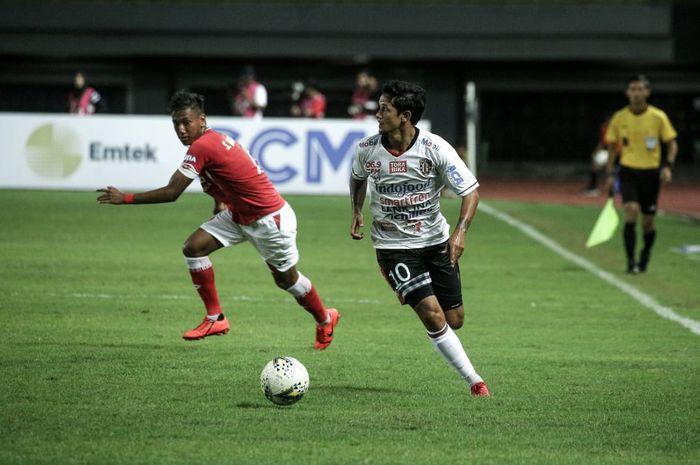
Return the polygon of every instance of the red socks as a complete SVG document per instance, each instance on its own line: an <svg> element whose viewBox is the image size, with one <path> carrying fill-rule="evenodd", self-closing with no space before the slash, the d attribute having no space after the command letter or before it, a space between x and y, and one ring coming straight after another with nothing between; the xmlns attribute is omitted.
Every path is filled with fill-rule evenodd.
<svg viewBox="0 0 700 465"><path fill-rule="evenodd" d="M185 257L194 286L197 290L206 308L208 315L217 315L221 313L221 308L215 284L214 271L211 262L208 257L197 257L195 258Z"/></svg>
<svg viewBox="0 0 700 465"><path fill-rule="evenodd" d="M317 292L308 278L299 272L299 277L296 283L286 291L294 296L298 303L308 312L313 315L314 318L318 324L322 324L328 322L328 314Z"/></svg>
<svg viewBox="0 0 700 465"><path fill-rule="evenodd" d="M295 297L298 303L308 312L312 314L317 323L322 324L328 321L328 314L315 288L313 286L310 291L306 295L299 297Z"/></svg>

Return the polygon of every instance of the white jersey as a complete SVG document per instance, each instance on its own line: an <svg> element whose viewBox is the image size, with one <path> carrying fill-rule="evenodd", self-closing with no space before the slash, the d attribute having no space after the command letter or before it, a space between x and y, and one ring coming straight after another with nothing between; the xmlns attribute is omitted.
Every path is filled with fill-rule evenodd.
<svg viewBox="0 0 700 465"><path fill-rule="evenodd" d="M440 210L440 192L446 186L462 197L476 190L479 185L476 179L452 146L438 135L416 128L416 136L410 147L399 156L391 153L383 146L380 133L362 139L357 145L352 167L352 176L357 180L368 179L370 208L373 219L371 230L373 246L379 249L414 249L440 244L449 238L450 227Z"/></svg>

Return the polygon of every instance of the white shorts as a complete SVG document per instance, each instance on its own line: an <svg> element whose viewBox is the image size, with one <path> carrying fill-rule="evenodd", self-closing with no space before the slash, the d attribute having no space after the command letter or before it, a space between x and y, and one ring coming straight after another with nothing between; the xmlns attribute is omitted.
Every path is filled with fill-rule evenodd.
<svg viewBox="0 0 700 465"><path fill-rule="evenodd" d="M246 241L250 241L264 261L279 271L284 272L296 265L300 257L296 245L297 219L294 212L290 205L286 203L281 209L258 220L248 225L242 225L234 222L229 211L225 210L219 213L213 218L200 226L200 228L212 235L225 247L238 244Z"/></svg>

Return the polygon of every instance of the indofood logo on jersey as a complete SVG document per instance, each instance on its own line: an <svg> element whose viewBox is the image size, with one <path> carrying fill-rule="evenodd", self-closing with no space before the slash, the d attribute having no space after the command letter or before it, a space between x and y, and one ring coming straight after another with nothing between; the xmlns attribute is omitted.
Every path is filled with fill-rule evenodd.
<svg viewBox="0 0 700 465"><path fill-rule="evenodd" d="M43 178L66 178L75 172L81 164L82 158L82 142L77 133L68 127L54 123L47 123L37 128L29 135L25 147L25 154L27 162L32 171Z"/></svg>
<svg viewBox="0 0 700 465"><path fill-rule="evenodd" d="M429 188L432 184L432 179L428 179L427 181L419 183L386 184L388 185L380 184L376 186L376 191L380 194L390 194L396 197L400 197L417 192L422 192Z"/></svg>

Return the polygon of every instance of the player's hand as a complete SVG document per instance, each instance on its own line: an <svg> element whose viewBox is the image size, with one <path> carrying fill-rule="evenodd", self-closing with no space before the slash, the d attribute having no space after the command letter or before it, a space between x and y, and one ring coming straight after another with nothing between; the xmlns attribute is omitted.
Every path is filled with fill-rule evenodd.
<svg viewBox="0 0 700 465"><path fill-rule="evenodd" d="M350 234L353 240L359 240L363 239L364 235L360 230L364 225L364 222L362 213L353 213Z"/></svg>
<svg viewBox="0 0 700 465"><path fill-rule="evenodd" d="M446 252L449 252L450 256L450 262L451 266L455 266L462 255L464 250L464 240L465 242L464 233L462 230L456 229L450 237L446 246Z"/></svg>
<svg viewBox="0 0 700 465"><path fill-rule="evenodd" d="M121 191L116 188L112 186L108 186L107 188L99 189L96 191L104 193L97 198L98 203L103 204L124 204L124 195Z"/></svg>
<svg viewBox="0 0 700 465"><path fill-rule="evenodd" d="M660 178L662 183L667 184L665 183L670 183L672 180L672 171L670 167L666 166L665 166L661 169L660 174Z"/></svg>

